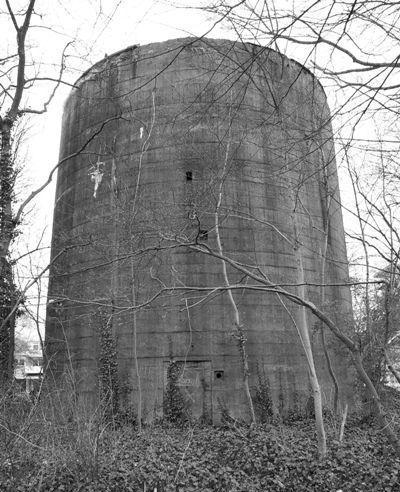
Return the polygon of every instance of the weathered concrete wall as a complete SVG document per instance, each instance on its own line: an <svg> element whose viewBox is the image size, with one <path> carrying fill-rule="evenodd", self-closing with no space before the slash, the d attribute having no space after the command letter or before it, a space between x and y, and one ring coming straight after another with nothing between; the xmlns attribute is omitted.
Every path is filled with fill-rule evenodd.
<svg viewBox="0 0 400 492"><path fill-rule="evenodd" d="M219 217L224 254L252 268L257 267L273 282L287 285L294 292L300 277L293 246L301 248L309 299L320 304L322 270L327 285L347 281L347 263L329 112L323 90L312 75L295 62L265 48L219 40L196 41L190 38L126 49L96 64L78 81L65 106L60 158L72 155L59 169L56 198L52 253L55 260L51 273L46 339L48 355L60 371L71 361L80 379L80 391L96 395L99 377L117 364L120 400L126 404L136 406L138 382L135 360L137 354L145 419L161 415L171 361L186 361L187 370L178 382L196 417L207 414L217 421L224 406L236 417L247 417L240 359L234 334L233 313L226 292L184 291L184 287L214 287L223 285L221 260L189 249L184 245L195 240L200 231L207 231L207 238L199 236L198 241L216 251L214 214L221 185L223 196ZM230 283L242 283L244 288L233 291L246 334L253 392L258 388L258 372L268 378L276 405L304 405L309 392L306 361L293 321L301 322L299 308L285 300L286 309L276 294L248 290L244 287L255 282L228 265ZM342 322L351 310L349 288L328 285L324 290L324 307ZM310 316L316 360L326 402L332 399L332 387L321 348L317 320ZM328 338L335 368L343 385L346 379L341 350ZM324 268L325 229L327 233L327 262ZM95 177L102 177L95 191ZM90 140L80 155L75 155Z"/></svg>

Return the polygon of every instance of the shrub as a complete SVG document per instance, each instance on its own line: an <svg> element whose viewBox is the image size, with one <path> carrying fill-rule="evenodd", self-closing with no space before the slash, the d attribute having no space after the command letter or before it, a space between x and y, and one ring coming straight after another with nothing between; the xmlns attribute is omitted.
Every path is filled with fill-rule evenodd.
<svg viewBox="0 0 400 492"><path fill-rule="evenodd" d="M178 380L181 375L183 367L183 361L171 361L167 370L167 386L165 391L163 404L164 416L171 423L183 425L189 421L190 417L188 410L188 404L178 385Z"/></svg>
<svg viewBox="0 0 400 492"><path fill-rule="evenodd" d="M148 490L194 492L237 492L242 491L295 492L312 491L387 492L400 490L399 477L400 461L387 445L382 434L358 426L349 422L343 444L335 441L334 429L328 429L329 452L326 459L319 461L315 441L314 423L310 421L276 425L266 424L250 428L235 421L235 425L226 428L196 425L183 427L164 423L148 427L139 435L131 424L114 428L109 424L102 407L85 406L73 393L72 382L68 392L52 390L42 394L40 400L20 402L21 393L11 392L1 398L2 446L0 450L0 490L12 492L45 491L100 491L115 492Z"/></svg>
<svg viewBox="0 0 400 492"><path fill-rule="evenodd" d="M261 423L268 423L272 422L274 411L272 397L271 399L270 385L264 369L262 371L258 365L257 370L258 383L255 394L253 399L256 412L258 418Z"/></svg>

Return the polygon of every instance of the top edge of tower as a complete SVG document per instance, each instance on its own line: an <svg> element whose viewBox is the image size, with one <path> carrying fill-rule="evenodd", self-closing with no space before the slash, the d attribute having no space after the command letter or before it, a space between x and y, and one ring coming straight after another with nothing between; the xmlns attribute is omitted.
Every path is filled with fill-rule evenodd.
<svg viewBox="0 0 400 492"><path fill-rule="evenodd" d="M94 72L105 64L111 62L121 56L130 52L137 52L144 55L146 54L153 55L155 51L160 56L170 53L176 50L183 50L188 48L197 44L202 44L211 48L227 46L238 48L243 47L248 50L249 46L253 50L262 50L262 52L267 52L272 53L283 61L288 62L308 74L317 83L326 99L326 94L323 86L319 80L312 72L312 71L299 62L277 51L262 45L250 42L243 42L220 38L196 37L185 37L181 38L176 38L163 41L150 43L143 45L138 44L132 45L106 56L97 62L81 74L76 81L74 85L76 89Z"/></svg>

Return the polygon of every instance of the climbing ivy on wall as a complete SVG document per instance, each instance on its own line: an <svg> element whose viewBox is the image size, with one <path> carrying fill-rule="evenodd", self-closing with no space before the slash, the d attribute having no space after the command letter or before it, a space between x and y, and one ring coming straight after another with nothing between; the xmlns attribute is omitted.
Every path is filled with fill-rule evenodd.
<svg viewBox="0 0 400 492"><path fill-rule="evenodd" d="M99 385L101 401L105 405L106 415L109 417L114 417L118 414L119 392L118 367L116 346L115 339L112 332L112 316L104 310L99 310L96 316L99 328L99 360L98 364L99 376Z"/></svg>
<svg viewBox="0 0 400 492"><path fill-rule="evenodd" d="M8 274L0 275L0 385L2 386L11 380L13 375L14 345L15 315L11 314L12 308L16 302L17 294L16 288L12 280L12 273L10 268L8 271L7 266L3 266L3 271L7 271Z"/></svg>
<svg viewBox="0 0 400 492"><path fill-rule="evenodd" d="M257 384L254 396L254 402L255 408L258 418L261 423L268 423L272 422L273 417L274 413L273 403L271 395L270 385L269 381L265 372L265 368L257 364L257 372L258 384Z"/></svg>
<svg viewBox="0 0 400 492"><path fill-rule="evenodd" d="M187 402L178 385L178 380L182 373L183 365L183 361L171 361L167 369L167 384L164 396L163 408L164 412L164 418L175 424L183 424L189 420L190 418Z"/></svg>

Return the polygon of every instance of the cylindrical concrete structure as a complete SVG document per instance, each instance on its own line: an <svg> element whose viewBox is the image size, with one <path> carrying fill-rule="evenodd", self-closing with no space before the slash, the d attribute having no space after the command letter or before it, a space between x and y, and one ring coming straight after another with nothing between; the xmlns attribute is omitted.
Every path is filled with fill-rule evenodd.
<svg viewBox="0 0 400 492"><path fill-rule="evenodd" d="M97 63L79 79L65 106L56 197L46 339L47 358L60 373L70 363L78 376L80 392L96 396L99 386L109 385L118 390L120 404L136 409L140 400L143 418L149 420L165 412L172 386L178 391L188 412L195 418L218 420L225 409L234 417L248 418L234 307L224 287L228 279L245 335L252 393L262 411L260 397L268 384L277 409L303 407L309 394L308 369L297 329L302 320L301 308L275 293L256 290L263 285L244 273L243 268L295 293L305 295L342 322L351 311L349 288L338 285L347 282L348 271L329 110L323 90L312 74L296 62L267 48L228 41L187 38L128 48ZM333 387L321 345L319 322L308 313L308 322L318 373L326 403L332 400ZM328 336L327 343L334 369L342 387L346 382L341 351ZM224 276L221 255L230 259Z"/></svg>

